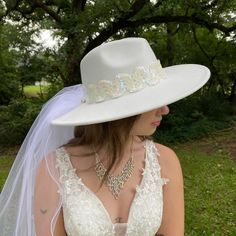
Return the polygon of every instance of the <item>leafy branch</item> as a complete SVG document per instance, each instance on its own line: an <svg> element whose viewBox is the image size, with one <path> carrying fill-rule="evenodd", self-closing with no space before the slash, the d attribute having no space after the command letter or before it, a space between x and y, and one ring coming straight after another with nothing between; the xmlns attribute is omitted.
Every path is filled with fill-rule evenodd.
<svg viewBox="0 0 236 236"><path fill-rule="evenodd" d="M189 24L193 23L199 25L204 26L210 30L217 29L221 31L227 36L233 31L236 30L236 24L230 27L227 27L221 24L213 22L210 22L204 19L194 15L190 16L185 16L187 15L181 16L166 15L164 16L154 16L140 19L136 20L131 20L124 18L120 18L116 21L111 24L110 27L108 27L100 32L100 33L96 38L89 42L85 50L84 54L85 54L93 48L97 46L106 40L121 29L129 28L133 28L144 25L151 24L174 23L172 22L179 23L185 23Z"/></svg>

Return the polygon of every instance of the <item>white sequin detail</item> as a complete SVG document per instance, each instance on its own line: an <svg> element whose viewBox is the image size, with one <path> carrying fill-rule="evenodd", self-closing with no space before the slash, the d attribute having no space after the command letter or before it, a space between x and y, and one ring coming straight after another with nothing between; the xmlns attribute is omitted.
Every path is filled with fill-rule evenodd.
<svg viewBox="0 0 236 236"><path fill-rule="evenodd" d="M96 83L85 85L86 93L86 102L90 103L94 103L101 102L107 100L116 98L124 95L125 94L136 92L141 90L145 88L145 87L157 85L161 79L165 78L165 74L163 69L159 60L157 62L153 63L147 67L141 66L135 68L132 74L123 73L119 73L113 80L101 80Z"/></svg>
<svg viewBox="0 0 236 236"><path fill-rule="evenodd" d="M118 236L154 236L160 226L162 218L163 203L162 186L167 182L160 177L160 168L157 157L159 154L153 142L151 141L146 141L146 152L145 167L143 173L143 177L140 185L136 187L136 193L130 209L128 220L127 224L113 224L104 206L97 196L88 188L83 183L81 179L76 175L75 171L72 167L69 157L63 147L56 150L57 158L57 166L59 169L61 186L60 191L63 201L63 208L65 228L68 236Z"/></svg>

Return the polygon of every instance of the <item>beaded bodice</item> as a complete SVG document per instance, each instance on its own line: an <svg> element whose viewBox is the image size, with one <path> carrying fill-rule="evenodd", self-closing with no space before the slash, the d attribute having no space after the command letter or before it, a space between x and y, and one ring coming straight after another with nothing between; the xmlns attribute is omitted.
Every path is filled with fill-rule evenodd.
<svg viewBox="0 0 236 236"><path fill-rule="evenodd" d="M76 174L75 170L72 165L68 154L63 147L56 149L57 165L60 175L60 191L63 201L63 211L65 228L68 236L144 236L154 236L161 224L163 205L163 197L162 186L169 180L161 178L160 171L160 167L157 157L159 154L153 142L151 141L146 141L146 150L145 167L142 174L143 175L142 180L140 185L136 187L136 192L131 205L127 223L119 223L113 224L108 213L100 199L88 188Z"/></svg>

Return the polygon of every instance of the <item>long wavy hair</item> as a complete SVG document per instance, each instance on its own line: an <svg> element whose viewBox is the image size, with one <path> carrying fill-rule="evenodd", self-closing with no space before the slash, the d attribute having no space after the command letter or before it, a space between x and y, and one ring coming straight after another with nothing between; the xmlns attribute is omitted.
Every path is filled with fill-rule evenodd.
<svg viewBox="0 0 236 236"><path fill-rule="evenodd" d="M91 146L91 151L88 155L94 154L93 146L97 152L102 148L105 148L108 158L108 167L106 172L102 180L101 186L103 184L114 165L120 161L122 156L124 152L125 145L129 137L132 128L136 120L139 119L140 115L134 116L118 120L101 123L82 126L76 126L74 130L74 138L72 139L66 144L63 146L71 146L69 147L75 146L86 145ZM152 137L139 136L141 140L150 139Z"/></svg>

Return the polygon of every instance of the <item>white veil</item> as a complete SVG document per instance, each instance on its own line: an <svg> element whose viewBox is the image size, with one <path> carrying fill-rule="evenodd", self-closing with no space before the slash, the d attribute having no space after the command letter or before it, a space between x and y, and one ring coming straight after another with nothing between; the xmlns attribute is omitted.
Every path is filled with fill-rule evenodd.
<svg viewBox="0 0 236 236"><path fill-rule="evenodd" d="M76 85L63 89L46 103L37 117L27 135L16 157L16 158L0 196L0 236L36 236L34 218L34 195L36 174L38 170L39 163L54 150L59 146L65 143L73 137L73 133L74 127L70 126L66 127L56 127L51 125L51 121L65 113L80 105L81 101L84 97L84 91L82 85ZM61 205L61 200L59 196L57 199L54 199L54 210L51 214L50 229L51 235L53 230L53 221L56 217ZM47 168L48 172L45 176L45 180L48 180L46 175L51 176L51 182L58 187L57 179L55 178L56 174L50 166L53 163L47 163ZM44 187L43 191L44 197L43 201L48 201L47 197L50 198L50 183L46 182L43 186ZM48 158L49 162L52 158Z"/></svg>

